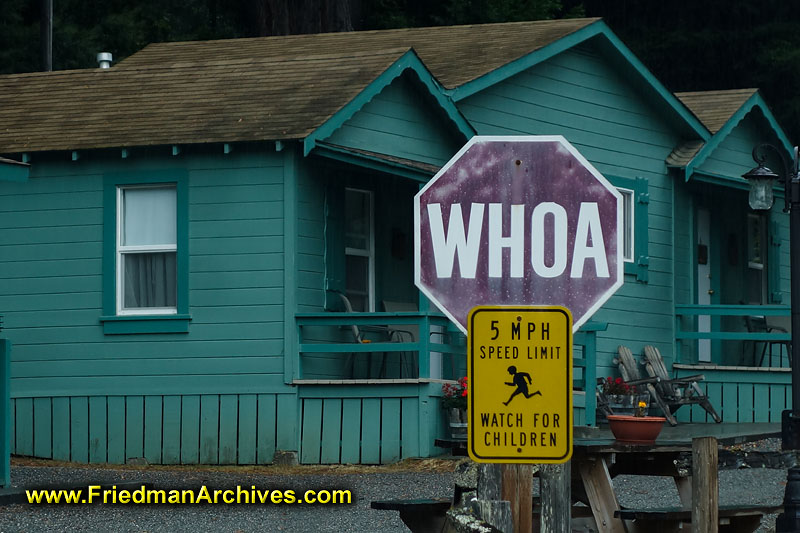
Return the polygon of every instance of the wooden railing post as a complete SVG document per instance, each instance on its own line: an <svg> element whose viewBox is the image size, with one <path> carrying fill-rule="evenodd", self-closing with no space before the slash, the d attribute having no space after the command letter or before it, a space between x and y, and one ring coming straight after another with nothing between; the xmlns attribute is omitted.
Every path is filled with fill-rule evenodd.
<svg viewBox="0 0 800 533"><path fill-rule="evenodd" d="M692 439L692 532L713 533L718 532L718 497L719 493L718 478L718 450L717 439L713 437L701 437Z"/></svg>
<svg viewBox="0 0 800 533"><path fill-rule="evenodd" d="M419 378L426 378L430 377L430 350L431 320L429 315L425 314L420 319L420 323L419 330L420 334L419 343Z"/></svg>
<svg viewBox="0 0 800 533"><path fill-rule="evenodd" d="M586 367L584 371L585 381L585 407L586 411L585 416L585 426L596 426L596 401L595 386L597 374L596 361L596 331L587 332L586 339L586 343L583 350L586 363Z"/></svg>

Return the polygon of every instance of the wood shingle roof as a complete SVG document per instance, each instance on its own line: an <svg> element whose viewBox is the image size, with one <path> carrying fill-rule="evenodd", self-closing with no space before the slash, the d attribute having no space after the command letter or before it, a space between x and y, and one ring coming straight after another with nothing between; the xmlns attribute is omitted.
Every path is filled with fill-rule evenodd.
<svg viewBox="0 0 800 533"><path fill-rule="evenodd" d="M0 153L10 153L156 145L291 139L302 139L316 129L412 48L439 82L449 88L459 86L599 20L594 18L394 30L209 41L153 44L111 68L0 76Z"/></svg>
<svg viewBox="0 0 800 533"><path fill-rule="evenodd" d="M747 89L703 91L674 93L678 98L703 124L712 134L716 134L733 116L758 89ZM666 161L668 165L678 167L686 167L703 147L705 143L698 140L692 140L679 145L668 157Z"/></svg>
<svg viewBox="0 0 800 533"><path fill-rule="evenodd" d="M303 56L337 51L364 52L392 48L413 48L425 65L445 88L455 88L543 47L600 19L596 18L541 21L383 30L208 41L161 43L152 44L118 64L117 68L124 69L158 66L189 65L202 65L209 61L226 61L259 57Z"/></svg>
<svg viewBox="0 0 800 533"><path fill-rule="evenodd" d="M736 112L757 90L753 88L747 89L725 90L674 93L713 134L719 131L724 125Z"/></svg>

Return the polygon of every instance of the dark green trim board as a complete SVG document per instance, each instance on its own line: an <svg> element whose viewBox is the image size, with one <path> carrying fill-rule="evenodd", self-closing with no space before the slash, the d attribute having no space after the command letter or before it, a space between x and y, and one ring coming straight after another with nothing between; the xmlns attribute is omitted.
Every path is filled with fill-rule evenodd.
<svg viewBox="0 0 800 533"><path fill-rule="evenodd" d="M326 145L319 143L314 150L314 154L318 155L371 170L397 175L417 181L421 183L426 183L436 173L431 173L395 162L363 154L341 147Z"/></svg>
<svg viewBox="0 0 800 533"><path fill-rule="evenodd" d="M425 66L413 50L409 50L340 110L304 139L304 156L309 154L319 141L328 137L393 81L407 71L413 71L417 76L419 80L438 104L458 132L463 136L465 141L475 135L475 131Z"/></svg>
<svg viewBox="0 0 800 533"><path fill-rule="evenodd" d="M0 411L5 415L0 418L0 488L10 486L11 482L10 477L10 453L12 422L8 416L11 412L10 389L10 370L11 344L9 340L0 338Z"/></svg>
<svg viewBox="0 0 800 533"><path fill-rule="evenodd" d="M296 163L297 153L293 147L283 151L283 172L283 200L284 210L283 223L284 259L283 263L284 287L284 329L283 333L284 351L284 382L288 384L297 376L297 370L294 365L296 358L296 349L295 314L297 310L297 226L298 208L297 196L298 178L297 173L303 171Z"/></svg>
<svg viewBox="0 0 800 533"><path fill-rule="evenodd" d="M331 179L326 186L324 205L324 253L325 283L325 301L324 306L325 310L341 310L341 302L334 292L345 292L345 237L343 233L344 223L344 212L345 187Z"/></svg>
<svg viewBox="0 0 800 533"><path fill-rule="evenodd" d="M663 85L619 39L603 21L597 21L574 32L554 42L490 72L457 88L448 91L456 103L487 88L511 77L558 54L594 38L602 39L611 51L620 57L625 65L629 66L639 80L644 88L654 93L667 109L684 124L688 132L704 140L711 137L710 133L694 115L669 91Z"/></svg>
<svg viewBox="0 0 800 533"><path fill-rule="evenodd" d="M792 145L775 119L768 106L761 96L759 92L755 92L736 112L724 125L718 132L713 135L686 166L684 176L686 181L692 178L695 173L695 169L702 165L705 160L713 153L734 129L754 108L758 108L777 137L789 161L793 152Z"/></svg>
<svg viewBox="0 0 800 533"><path fill-rule="evenodd" d="M641 177L633 179L617 177L612 175L606 175L612 185L633 191L634 213L634 262L624 262L625 275L634 275L636 280L643 283L648 283L649 255L649 239L648 235L649 223L649 210L650 196L648 190L648 179Z"/></svg>
<svg viewBox="0 0 800 533"><path fill-rule="evenodd" d="M169 315L125 316L101 316L99 320L103 324L104 334L128 334L151 333L188 333L189 322L191 321L191 315L187 314Z"/></svg>
<svg viewBox="0 0 800 533"><path fill-rule="evenodd" d="M2 158L0 158L0 181L24 182L28 180L30 169L30 165L28 164Z"/></svg>
<svg viewBox="0 0 800 533"><path fill-rule="evenodd" d="M104 316L100 317L105 334L183 333L188 332L188 324L191 319L189 312L189 230L188 171L179 169L106 174L104 178L103 189L103 257L102 261L103 277L103 292L102 299ZM117 187L121 185L156 184L176 184L177 206L177 314L165 316L129 315L117 316L116 305L116 243L117 221Z"/></svg>

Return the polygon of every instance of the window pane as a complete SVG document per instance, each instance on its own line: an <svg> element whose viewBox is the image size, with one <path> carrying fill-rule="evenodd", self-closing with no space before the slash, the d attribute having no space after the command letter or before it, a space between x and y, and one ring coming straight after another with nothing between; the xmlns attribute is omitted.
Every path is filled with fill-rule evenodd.
<svg viewBox="0 0 800 533"><path fill-rule="evenodd" d="M123 190L123 208L124 218L123 223L122 246L143 245L161 245L176 244L176 224L177 220L176 209L176 190L174 186L167 188L132 188Z"/></svg>
<svg viewBox="0 0 800 533"><path fill-rule="evenodd" d="M368 251L370 239L370 195L366 192L347 189L345 193L345 247Z"/></svg>
<svg viewBox="0 0 800 533"><path fill-rule="evenodd" d="M346 286L345 293L352 305L354 311L369 311L368 293L369 275L369 257L348 255L346 257Z"/></svg>
<svg viewBox="0 0 800 533"><path fill-rule="evenodd" d="M138 308L176 308L177 285L176 252L150 253L123 254L124 261L123 284L123 308L127 309Z"/></svg>
<svg viewBox="0 0 800 533"><path fill-rule="evenodd" d="M633 195L631 191L621 190L619 191L622 195L623 203L623 249L624 259L631 261L633 260L633 234L632 211Z"/></svg>

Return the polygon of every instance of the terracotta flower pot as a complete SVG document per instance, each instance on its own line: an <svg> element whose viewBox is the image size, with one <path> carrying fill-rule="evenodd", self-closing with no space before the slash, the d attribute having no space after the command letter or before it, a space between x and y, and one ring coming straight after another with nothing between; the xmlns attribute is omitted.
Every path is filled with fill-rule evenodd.
<svg viewBox="0 0 800 533"><path fill-rule="evenodd" d="M624 415L608 415L609 426L616 440L627 443L646 444L653 444L660 432L666 419L663 417L640 417Z"/></svg>

